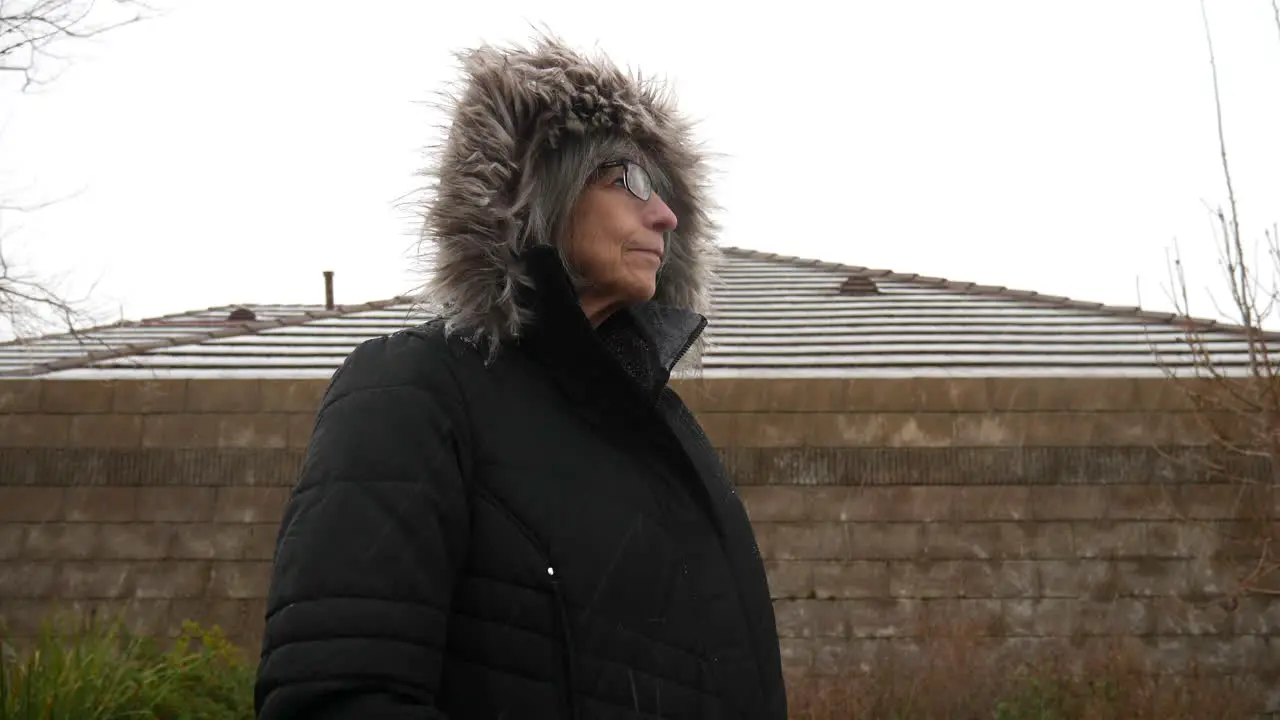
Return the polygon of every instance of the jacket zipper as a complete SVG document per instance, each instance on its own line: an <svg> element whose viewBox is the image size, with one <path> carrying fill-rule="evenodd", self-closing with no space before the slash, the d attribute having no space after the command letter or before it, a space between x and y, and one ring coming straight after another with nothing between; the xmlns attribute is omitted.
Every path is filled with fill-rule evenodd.
<svg viewBox="0 0 1280 720"><path fill-rule="evenodd" d="M559 577L556 572L549 548L535 533L495 496L485 488L477 488L477 493L482 495L494 506L501 511L525 538L540 556L546 566L546 570L555 608L554 619L562 647L562 669L565 678L564 703L569 720L578 720L579 715L576 701L575 664L571 627Z"/></svg>
<svg viewBox="0 0 1280 720"><path fill-rule="evenodd" d="M667 368L668 376L675 368L702 334L708 322L704 317L686 340L680 349L674 356Z"/></svg>
<svg viewBox="0 0 1280 720"><path fill-rule="evenodd" d="M554 566L549 564L547 570L557 612L557 622L562 644L562 655L563 671L565 678L565 703L568 716L571 720L577 720L578 716L575 692L575 680L573 648L572 637L566 605L562 595L559 578L555 573Z"/></svg>

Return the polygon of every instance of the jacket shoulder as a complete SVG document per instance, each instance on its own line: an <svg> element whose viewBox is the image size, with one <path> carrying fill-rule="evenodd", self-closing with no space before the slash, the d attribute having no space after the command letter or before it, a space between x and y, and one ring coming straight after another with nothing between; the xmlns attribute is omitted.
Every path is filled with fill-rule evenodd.
<svg viewBox="0 0 1280 720"><path fill-rule="evenodd" d="M351 352L333 375L321 409L351 395L400 387L438 390L455 385L457 368L464 350L458 347L456 341L446 337L439 322L432 321L422 325L364 341Z"/></svg>

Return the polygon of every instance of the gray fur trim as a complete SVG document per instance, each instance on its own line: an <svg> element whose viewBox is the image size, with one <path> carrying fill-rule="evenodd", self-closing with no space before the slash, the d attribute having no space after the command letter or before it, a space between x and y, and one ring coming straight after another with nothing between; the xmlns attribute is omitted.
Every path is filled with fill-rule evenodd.
<svg viewBox="0 0 1280 720"><path fill-rule="evenodd" d="M484 46L459 54L463 82L443 103L450 120L446 137L425 173L434 185L425 203L419 248L427 276L424 300L446 320L446 332L463 336L486 347L492 356L502 341L518 336L530 320L528 310L517 305L519 289L532 283L517 259L536 240L525 231L535 166L566 136L622 136L634 142L657 164L670 186L670 197L664 197L678 218L678 228L669 235L667 261L659 276L654 302L703 314L708 313L713 269L717 263L717 223L710 217L707 158L693 138L692 123L678 112L669 93L654 80L621 71L605 57L585 57L550 35L541 34L532 49Z"/></svg>

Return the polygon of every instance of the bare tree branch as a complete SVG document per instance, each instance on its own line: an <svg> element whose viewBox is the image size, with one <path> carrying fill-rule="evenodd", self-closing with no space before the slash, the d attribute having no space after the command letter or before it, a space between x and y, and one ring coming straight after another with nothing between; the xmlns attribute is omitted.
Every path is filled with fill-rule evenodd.
<svg viewBox="0 0 1280 720"><path fill-rule="evenodd" d="M1280 1L1276 0L1272 0L1271 5L1272 5L1274 21L1279 34L1280 32Z"/></svg>
<svg viewBox="0 0 1280 720"><path fill-rule="evenodd" d="M23 77L22 91L48 84L58 77L54 61L67 61L66 57L58 52L61 47L91 39L113 30L135 23L151 15L154 11L141 0L113 0L109 4L93 0L0 0L0 73L17 73Z"/></svg>
<svg viewBox="0 0 1280 720"><path fill-rule="evenodd" d="M60 65L67 61L73 48L103 34L140 21L158 13L144 0L0 0L0 80L11 74L21 78L20 93L46 85L58 77ZM95 316L88 303L88 296L73 298L65 291L59 278L35 273L12 258L13 245L4 243L11 238L12 228L0 227L9 233L0 233L0 340L11 334L18 339L58 329L78 338L78 329L94 324ZM33 212L61 202L66 198L36 203L24 203L14 200L11 193L8 198L0 197L0 223L5 223L12 215Z"/></svg>
<svg viewBox="0 0 1280 720"><path fill-rule="evenodd" d="M1231 222L1234 236L1238 238L1239 225L1233 185L1228 160L1223 123L1220 92L1215 53L1206 10L1204 0L1201 0L1200 4L1210 63L1217 131L1220 152L1231 212Z"/></svg>
<svg viewBox="0 0 1280 720"><path fill-rule="evenodd" d="M1280 359L1271 354L1280 337L1263 327L1280 297L1280 234L1274 229L1264 232L1265 261L1256 245L1251 255L1245 249L1225 131L1218 69L1205 2L1200 3L1211 74L1218 145L1226 194L1226 207L1210 208L1212 236L1227 283L1233 329L1226 337L1191 321L1189 283L1176 241L1169 267L1172 300L1187 332L1183 339L1194 362L1193 378L1179 378L1177 370L1159 359L1166 378L1181 386L1207 443L1204 453L1176 459L1194 463L1192 470L1209 481L1234 483L1237 488L1234 520L1207 523L1220 537L1214 560L1238 562L1241 548L1248 550L1234 588L1224 594L1229 607L1246 593L1280 595L1280 527L1276 515L1276 498L1280 491ZM1215 350L1212 334L1221 339L1237 338L1245 347L1244 364L1223 362ZM1278 31L1280 28L1280 0L1271 0ZM1270 287L1263 288L1266 261L1270 261ZM1149 343L1158 356L1158 345L1149 336ZM1176 455L1162 451L1163 456L1174 459Z"/></svg>
<svg viewBox="0 0 1280 720"><path fill-rule="evenodd" d="M97 318L89 303L92 289L82 297L73 298L63 289L59 278L42 276L24 269L10 255L11 248L5 246L5 240L12 234L0 225L0 338L10 335L16 339L61 330L73 332L78 328L96 324ZM11 213L30 211L55 204L51 202L22 208L11 204L0 204L0 208Z"/></svg>

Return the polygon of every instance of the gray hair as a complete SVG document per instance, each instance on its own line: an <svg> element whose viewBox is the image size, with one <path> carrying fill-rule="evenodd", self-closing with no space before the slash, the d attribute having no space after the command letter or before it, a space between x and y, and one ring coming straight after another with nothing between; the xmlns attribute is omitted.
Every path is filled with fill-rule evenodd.
<svg viewBox="0 0 1280 720"><path fill-rule="evenodd" d="M650 174L657 194L669 197L667 190L670 184L665 174L636 143L624 137L598 134L563 138L555 150L544 154L541 162L526 170L534 181L525 185L530 196L516 198L515 205L528 207L528 215L520 241L522 247L551 246L555 248L574 287L579 290L589 286L589 281L574 268L568 255L572 214L583 190L604 163L623 158L640 162ZM666 241L670 241L670 233L666 233Z"/></svg>

